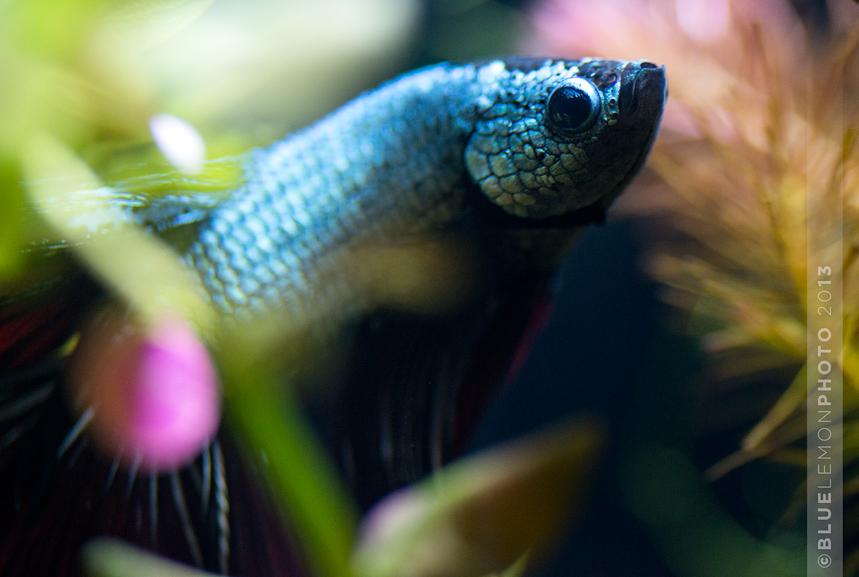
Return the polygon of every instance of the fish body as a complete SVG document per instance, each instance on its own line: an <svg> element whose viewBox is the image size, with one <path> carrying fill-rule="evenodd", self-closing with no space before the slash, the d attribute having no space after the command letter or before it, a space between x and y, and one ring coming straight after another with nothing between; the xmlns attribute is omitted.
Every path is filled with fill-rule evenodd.
<svg viewBox="0 0 859 577"><path fill-rule="evenodd" d="M507 230L524 228L554 230L581 223L576 215L592 215L606 208L640 166L655 134L665 95L664 70L649 63L593 60L574 61L515 58L460 65L440 64L409 73L359 97L313 125L251 155L246 165L246 184L209 216L188 256L216 306L227 311L260 310L270 306L301 308L312 296L341 290L337 283L322 283L330 257L356 241L370 239L382 241L458 225Z"/></svg>
<svg viewBox="0 0 859 577"><path fill-rule="evenodd" d="M553 271L583 224L599 220L641 166L655 136L665 98L664 70L650 63L590 59L574 61L537 58L510 58L467 64L439 64L407 74L361 96L311 126L251 155L246 166L246 185L210 215L187 255L216 307L240 315L278 308L284 317L316 326L334 311L340 316L368 308L354 275L343 272L344 255L357 244L398 242L417 235L451 231L477 239L479 265L485 281L477 297L461 310L440 320L379 313L355 334L354 358L337 407L325 409L329 440L361 502L367 506L387 492L412 481L446 461L461 445L489 392L510 375L515 356L523 357L522 338L544 314ZM470 405L471 417L464 417L463 405Z"/></svg>

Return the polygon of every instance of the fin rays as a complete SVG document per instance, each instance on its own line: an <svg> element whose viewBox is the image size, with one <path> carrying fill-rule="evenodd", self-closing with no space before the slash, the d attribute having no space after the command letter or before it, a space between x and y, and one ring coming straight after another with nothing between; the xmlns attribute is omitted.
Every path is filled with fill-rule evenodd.
<svg viewBox="0 0 859 577"><path fill-rule="evenodd" d="M56 457L59 460L80 437L91 422L95 414L94 407L88 407L81 415L77 421L60 444L57 450Z"/></svg>

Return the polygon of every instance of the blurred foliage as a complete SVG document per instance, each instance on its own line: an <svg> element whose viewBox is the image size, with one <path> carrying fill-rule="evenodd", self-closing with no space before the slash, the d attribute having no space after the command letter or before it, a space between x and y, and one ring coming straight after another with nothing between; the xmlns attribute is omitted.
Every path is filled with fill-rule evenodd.
<svg viewBox="0 0 859 577"><path fill-rule="evenodd" d="M433 60L464 60L485 58L515 52L517 48L516 44L526 24L521 11L508 3L483 0L438 0L426 4L429 15L429 21L436 24L431 34L425 35L426 45L424 49Z"/></svg>
<svg viewBox="0 0 859 577"><path fill-rule="evenodd" d="M175 316L192 320L204 334L213 326L213 312L202 298L202 293L196 282L169 248L127 221L108 197L100 202L65 202L69 191L63 186L65 176L80 184L84 190L99 190L99 181L78 158L55 140L33 138L25 155L25 175L29 176L31 199L40 212L64 241L75 246L76 255L88 265L89 269L132 307L144 322L152 322L164 316Z"/></svg>
<svg viewBox="0 0 859 577"><path fill-rule="evenodd" d="M215 163L191 180L179 172L159 154L148 131L151 118L158 113L173 113L193 123L205 137L210 159L243 152L254 144L268 142L338 104L366 82L367 74L384 75L395 63L416 17L415 3L389 0L293 2L286 6L274 1L167 0L156 2L129 2L36 0L0 3L0 75L7 80L0 98L0 121L4 126L0 147L0 280L22 269L21 246L46 236L27 210L21 183L58 176L22 171L31 140L48 138L65 145L109 185L121 185L123 192L151 195L189 191L218 191L235 187L237 175L222 163Z"/></svg>
<svg viewBox="0 0 859 577"><path fill-rule="evenodd" d="M284 389L278 378L267 374L256 365L250 365L238 355L233 355L233 362L226 367L227 392L225 403L231 423L239 437L248 445L247 455L258 459L257 467L266 473L273 493L281 503L284 516L297 533L296 537L304 548L314 575L345 576L351 574L349 561L356 523L356 513L345 488L341 487L332 464L327 461L324 448L316 441L291 393Z"/></svg>
<svg viewBox="0 0 859 577"><path fill-rule="evenodd" d="M93 577L215 577L213 574L193 569L167 560L121 542L108 539L99 539L91 542L83 551L83 563L88 576Z"/></svg>
<svg viewBox="0 0 859 577"><path fill-rule="evenodd" d="M643 445L631 451L626 460L622 483L626 498L633 512L650 531L658 545L666 551L668 562L676 574L704 577L716 577L728 574L740 577L753 577L764 575L775 577L788 577L796 574L796 568L804 565L804 551L799 547L787 547L795 544L783 539L760 539L753 535L719 505L689 457L677 449L653 443Z"/></svg>

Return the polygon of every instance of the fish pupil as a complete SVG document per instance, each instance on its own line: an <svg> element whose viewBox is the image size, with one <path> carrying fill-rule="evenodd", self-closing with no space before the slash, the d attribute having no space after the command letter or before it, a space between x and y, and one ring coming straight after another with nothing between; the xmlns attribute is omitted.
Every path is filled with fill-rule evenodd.
<svg viewBox="0 0 859 577"><path fill-rule="evenodd" d="M549 98L548 105L549 118L552 126L562 134L580 131L588 127L595 118L596 96L590 91L583 87L577 86L563 86L556 89Z"/></svg>

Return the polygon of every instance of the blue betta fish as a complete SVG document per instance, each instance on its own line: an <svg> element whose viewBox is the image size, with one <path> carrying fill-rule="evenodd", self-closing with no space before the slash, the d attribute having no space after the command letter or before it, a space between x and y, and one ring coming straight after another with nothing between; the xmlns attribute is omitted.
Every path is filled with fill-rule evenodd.
<svg viewBox="0 0 859 577"><path fill-rule="evenodd" d="M215 309L227 317L277 313L311 325L336 310L362 311L353 328L353 360L320 430L363 506L447 462L461 448L489 395L519 365L535 327L545 318L552 276L582 226L604 220L605 212L642 167L657 132L666 97L665 69L647 61L577 60L514 57L466 64L439 64L405 74L357 98L308 127L243 157L242 184L219 203L169 196L133 215L155 232L194 222L193 237L183 254ZM247 535L249 526L280 534L279 524L223 433L195 463L161 483L129 473L127 483L116 482L117 469L81 442L75 450L56 451L72 425L60 388L65 361L55 353L76 331L100 288L82 272L49 291L34 291L0 301L0 563L0 575L77 575L74 557L80 544L94 535L113 534L206 569L248 575L277 573L296 561ZM366 311L360 292L340 265L358 245L392 243L426 234L450 234L475 255L476 294L455 310L437 318L392 311Z"/></svg>

